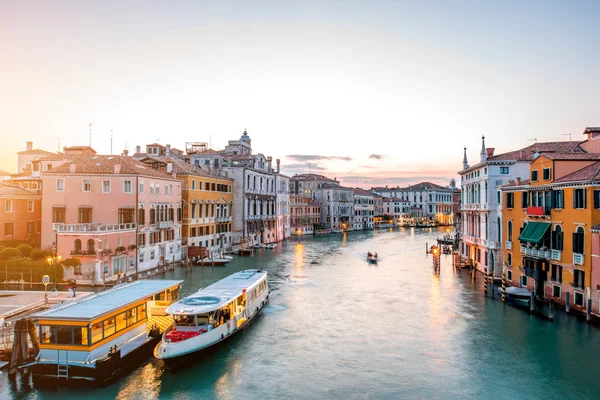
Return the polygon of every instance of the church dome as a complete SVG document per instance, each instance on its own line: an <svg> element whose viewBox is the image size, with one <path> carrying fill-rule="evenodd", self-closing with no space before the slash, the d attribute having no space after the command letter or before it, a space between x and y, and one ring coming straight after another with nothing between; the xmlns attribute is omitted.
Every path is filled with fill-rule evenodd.
<svg viewBox="0 0 600 400"><path fill-rule="evenodd" d="M246 128L243 133L243 134L240 139L241 141L245 141L250 142L251 140L247 133Z"/></svg>

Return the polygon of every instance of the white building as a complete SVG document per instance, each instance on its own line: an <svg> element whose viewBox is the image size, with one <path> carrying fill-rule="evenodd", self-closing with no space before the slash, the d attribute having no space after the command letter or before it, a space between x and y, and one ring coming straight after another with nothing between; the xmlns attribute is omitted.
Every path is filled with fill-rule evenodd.
<svg viewBox="0 0 600 400"><path fill-rule="evenodd" d="M384 215L392 216L395 225L408 223L407 219L408 220L411 216L412 204L411 202L397 198L387 198L383 197L383 211Z"/></svg>
<svg viewBox="0 0 600 400"><path fill-rule="evenodd" d="M502 275L502 232L501 193L499 187L517 179L529 179L529 164L533 159L535 153L555 153L584 152L579 146L579 142L556 142L536 143L522 149L494 156L494 148L485 148L485 137L482 137L482 144L479 163L469 167L466 152L466 146L464 150L463 168L459 173L461 180L462 196L460 209L462 221L460 225L460 252L463 257L470 259L477 268L482 271L486 268L496 275Z"/></svg>
<svg viewBox="0 0 600 400"><path fill-rule="evenodd" d="M353 227L354 230L359 230L374 229L375 204L375 196L372 192L358 188L354 188L354 214L355 212Z"/></svg>
<svg viewBox="0 0 600 400"><path fill-rule="evenodd" d="M277 204L276 210L277 214L277 228L276 237L282 239L289 238L291 234L290 201L290 178L281 174L276 174Z"/></svg>

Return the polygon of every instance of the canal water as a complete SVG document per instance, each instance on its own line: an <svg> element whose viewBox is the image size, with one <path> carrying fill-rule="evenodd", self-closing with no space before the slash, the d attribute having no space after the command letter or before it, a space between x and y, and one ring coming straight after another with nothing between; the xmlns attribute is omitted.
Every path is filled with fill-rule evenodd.
<svg viewBox="0 0 600 400"><path fill-rule="evenodd" d="M482 278L475 283L470 280L468 272L453 272L450 256L443 256L440 275L433 274L431 255L425 255L426 243L432 244L444 230L410 228L392 231L374 231L291 239L274 250L261 250L253 257L237 258L226 267L196 267L191 273L179 268L165 277L184 279L182 294L187 295L236 271L248 268L262 268L268 271L272 293L268 305L250 328L210 354L178 370L167 371L160 361L150 360L109 386L98 388L36 388L26 376L9 383L5 374L0 377L0 398L59 399L337 399L581 399L599 398L600 330L559 312L552 323L501 303L499 296L484 299ZM368 250L379 253L379 263L373 266L365 261Z"/></svg>

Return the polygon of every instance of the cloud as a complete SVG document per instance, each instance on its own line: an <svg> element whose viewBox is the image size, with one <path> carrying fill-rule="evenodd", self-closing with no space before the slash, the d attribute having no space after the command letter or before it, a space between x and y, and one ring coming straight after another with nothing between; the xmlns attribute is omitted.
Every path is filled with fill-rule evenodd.
<svg viewBox="0 0 600 400"><path fill-rule="evenodd" d="M384 167L378 166L362 165L357 166L360 168L371 169L379 169Z"/></svg>
<svg viewBox="0 0 600 400"><path fill-rule="evenodd" d="M294 155L287 155L286 157L289 159L297 161L315 161L330 160L334 160L351 161L352 159L351 157L345 156L333 156L311 155L304 155L296 154Z"/></svg>
<svg viewBox="0 0 600 400"><path fill-rule="evenodd" d="M383 158L384 158L384 156L380 154L372 154L367 158L371 159L375 159L379 160Z"/></svg>
<svg viewBox="0 0 600 400"><path fill-rule="evenodd" d="M282 171L289 174L292 173L299 173L320 172L327 169L323 166L316 164L310 163L310 165L306 163L294 163L290 164L282 164L281 167Z"/></svg>

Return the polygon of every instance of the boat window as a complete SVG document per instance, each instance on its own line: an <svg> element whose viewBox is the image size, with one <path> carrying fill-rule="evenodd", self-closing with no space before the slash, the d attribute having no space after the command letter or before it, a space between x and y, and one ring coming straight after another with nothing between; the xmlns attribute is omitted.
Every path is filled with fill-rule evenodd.
<svg viewBox="0 0 600 400"><path fill-rule="evenodd" d="M159 301L166 300L166 292L161 292L153 296L155 301Z"/></svg>
<svg viewBox="0 0 600 400"><path fill-rule="evenodd" d="M126 326L126 313L124 312L119 314L116 317L116 330L119 331L123 330Z"/></svg>
<svg viewBox="0 0 600 400"><path fill-rule="evenodd" d="M178 299L178 288L173 288L175 289L171 289L170 296L171 294L171 301L176 302Z"/></svg>
<svg viewBox="0 0 600 400"><path fill-rule="evenodd" d="M116 318L112 317L104 321L104 336L105 338L115 333L115 319Z"/></svg>
<svg viewBox="0 0 600 400"><path fill-rule="evenodd" d="M73 344L73 327L71 326L54 326L56 338L56 343L59 344Z"/></svg>
<svg viewBox="0 0 600 400"><path fill-rule="evenodd" d="M194 326L196 325L195 318L194 316L186 315L173 315L174 320L177 326Z"/></svg>
<svg viewBox="0 0 600 400"><path fill-rule="evenodd" d="M92 339L92 344L96 343L102 340L103 336L103 324L102 322L98 322L92 325L91 335Z"/></svg>
<svg viewBox="0 0 600 400"><path fill-rule="evenodd" d="M40 328L40 333L41 343L54 343L54 337L53 326L43 325Z"/></svg>
<svg viewBox="0 0 600 400"><path fill-rule="evenodd" d="M127 326L129 326L134 325L137 321L137 315L136 308L133 308L127 311Z"/></svg>
<svg viewBox="0 0 600 400"><path fill-rule="evenodd" d="M199 314L201 315L197 315L198 326L199 325L205 325L209 324L209 315L207 314Z"/></svg>
<svg viewBox="0 0 600 400"><path fill-rule="evenodd" d="M146 304L144 304L137 307L138 319L138 321L144 320L147 318L146 311Z"/></svg>
<svg viewBox="0 0 600 400"><path fill-rule="evenodd" d="M74 327L73 330L74 336L73 338L74 340L73 344L79 345L83 345L87 346L88 344L88 328L86 327Z"/></svg>

